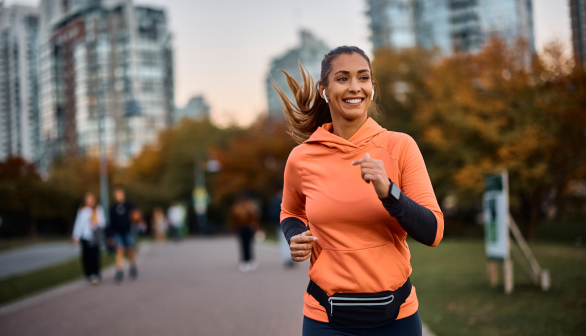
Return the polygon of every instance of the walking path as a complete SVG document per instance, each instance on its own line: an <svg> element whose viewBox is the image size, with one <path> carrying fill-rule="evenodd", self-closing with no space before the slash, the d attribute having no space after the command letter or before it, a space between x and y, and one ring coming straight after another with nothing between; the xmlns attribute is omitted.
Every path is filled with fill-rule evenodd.
<svg viewBox="0 0 586 336"><path fill-rule="evenodd" d="M32 245L15 249L0 253L0 278L2 278L30 271L64 261L70 259L79 255L79 247L65 242L52 242Z"/></svg>
<svg viewBox="0 0 586 336"><path fill-rule="evenodd" d="M100 286L94 287L79 281L26 300L0 308L0 335L107 335L144 336L157 335L280 336L301 336L303 296L306 287L308 262L304 262L293 269L285 269L282 265L276 246L266 245L256 246L256 253L260 262L259 270L244 274L239 272L237 266L237 246L234 238L188 240L177 244L169 243L161 245L154 244L142 247L139 259L139 279L133 282L128 281L119 286L113 284L111 268L104 276L105 280Z"/></svg>

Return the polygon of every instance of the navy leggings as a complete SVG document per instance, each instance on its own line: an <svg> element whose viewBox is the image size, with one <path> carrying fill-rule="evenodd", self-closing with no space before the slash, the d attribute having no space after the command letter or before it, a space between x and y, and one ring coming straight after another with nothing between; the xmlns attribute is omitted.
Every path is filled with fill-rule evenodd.
<svg viewBox="0 0 586 336"><path fill-rule="evenodd" d="M304 318L302 336L422 336L422 326L419 314L417 313L402 319L396 320L377 328L358 330L338 329L334 329L327 323L318 321L305 317Z"/></svg>

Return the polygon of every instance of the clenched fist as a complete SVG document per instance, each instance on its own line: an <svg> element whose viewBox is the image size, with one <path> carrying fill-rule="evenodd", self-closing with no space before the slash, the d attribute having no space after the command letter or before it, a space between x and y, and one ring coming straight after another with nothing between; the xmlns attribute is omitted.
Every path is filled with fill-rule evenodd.
<svg viewBox="0 0 586 336"><path fill-rule="evenodd" d="M352 165L361 165L361 176L363 180L367 183L373 182L372 183L377 194L379 198L384 198L388 197L389 189L391 184L387 176L385 171L383 162L380 160L372 159L367 152L362 159L351 162Z"/></svg>
<svg viewBox="0 0 586 336"><path fill-rule="evenodd" d="M290 242L290 247L291 259L297 262L301 262L309 258L311 254L312 245L318 238L311 235L311 232L308 230L296 236L291 237Z"/></svg>

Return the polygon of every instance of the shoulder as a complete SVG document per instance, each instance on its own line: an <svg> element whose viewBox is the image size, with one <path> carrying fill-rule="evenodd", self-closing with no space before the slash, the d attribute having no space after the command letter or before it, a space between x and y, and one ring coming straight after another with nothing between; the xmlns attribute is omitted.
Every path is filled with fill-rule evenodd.
<svg viewBox="0 0 586 336"><path fill-rule="evenodd" d="M78 216L85 216L91 213L91 212L90 208L87 207L83 207L78 210Z"/></svg>
<svg viewBox="0 0 586 336"><path fill-rule="evenodd" d="M385 150L394 156L396 156L413 147L417 148L417 145L414 139L409 135L405 133L390 131L386 131L377 136L373 141L376 146L381 148Z"/></svg>
<svg viewBox="0 0 586 336"><path fill-rule="evenodd" d="M313 144L303 143L294 148L289 155L287 162L287 169L303 169L313 158L313 157L320 147Z"/></svg>

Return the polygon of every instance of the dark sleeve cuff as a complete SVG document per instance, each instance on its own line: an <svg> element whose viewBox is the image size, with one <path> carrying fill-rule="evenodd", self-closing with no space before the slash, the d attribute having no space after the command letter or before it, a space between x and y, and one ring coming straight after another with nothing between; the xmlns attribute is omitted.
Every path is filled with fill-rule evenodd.
<svg viewBox="0 0 586 336"><path fill-rule="evenodd" d="M422 206L409 198L401 191L399 199L395 200L389 196L381 200L382 204L389 214L396 219L399 224L407 233L407 234L420 243L430 246L435 242L437 231L437 219L431 210Z"/></svg>
<svg viewBox="0 0 586 336"><path fill-rule="evenodd" d="M290 246L290 239L294 236L302 233L308 230L308 229L304 222L297 218L293 217L289 217L284 219L281 223L281 228L288 243Z"/></svg>

